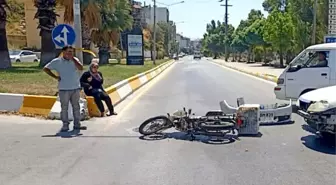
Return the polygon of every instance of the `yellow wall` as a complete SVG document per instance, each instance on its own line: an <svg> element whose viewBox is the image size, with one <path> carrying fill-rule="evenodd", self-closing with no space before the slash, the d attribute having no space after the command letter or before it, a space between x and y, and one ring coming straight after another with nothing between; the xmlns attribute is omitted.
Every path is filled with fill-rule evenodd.
<svg viewBox="0 0 336 185"><path fill-rule="evenodd" d="M41 45L41 40L39 34L40 29L37 29L38 24L38 20L34 18L37 9L35 8L32 0L19 0L17 1L25 2L25 13L26 27L26 31L27 47L35 47L39 49L40 49ZM60 15L57 19L57 23L60 24L62 24L64 19L64 10L62 9L58 9L57 12L58 15Z"/></svg>
<svg viewBox="0 0 336 185"><path fill-rule="evenodd" d="M26 36L24 35L7 35L8 45L9 49L14 49L12 48L19 49L26 46L27 44L26 40Z"/></svg>
<svg viewBox="0 0 336 185"><path fill-rule="evenodd" d="M38 20L34 18L37 9L35 8L32 0L16 0L19 2L24 2L25 4L25 11L26 31L26 39L27 47L31 48L36 47L34 48L40 49L41 47L41 39L39 35L39 29L37 29L38 24ZM64 23L64 9L60 8L55 12L60 16L57 19L57 24L61 24ZM97 54L98 52L97 48L94 47L94 44L91 44L91 50Z"/></svg>

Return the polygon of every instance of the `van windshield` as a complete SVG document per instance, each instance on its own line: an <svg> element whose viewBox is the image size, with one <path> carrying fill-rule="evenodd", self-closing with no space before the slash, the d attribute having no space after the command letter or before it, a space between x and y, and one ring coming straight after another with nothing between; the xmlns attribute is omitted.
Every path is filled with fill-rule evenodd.
<svg viewBox="0 0 336 185"><path fill-rule="evenodd" d="M290 64L290 66L296 66L300 65L302 66L306 63L309 58L309 53L311 53L307 50L302 51L295 59L294 57L294 59Z"/></svg>

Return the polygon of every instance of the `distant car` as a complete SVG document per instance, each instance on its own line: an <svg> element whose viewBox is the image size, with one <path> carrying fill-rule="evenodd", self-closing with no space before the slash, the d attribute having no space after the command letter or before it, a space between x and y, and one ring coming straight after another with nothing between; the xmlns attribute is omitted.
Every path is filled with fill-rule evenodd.
<svg viewBox="0 0 336 185"><path fill-rule="evenodd" d="M202 57L200 53L196 53L198 54L194 54L193 59L201 59L201 57Z"/></svg>
<svg viewBox="0 0 336 185"><path fill-rule="evenodd" d="M31 51L27 50L10 50L9 53L11 61L12 62L38 62L39 60L36 54Z"/></svg>

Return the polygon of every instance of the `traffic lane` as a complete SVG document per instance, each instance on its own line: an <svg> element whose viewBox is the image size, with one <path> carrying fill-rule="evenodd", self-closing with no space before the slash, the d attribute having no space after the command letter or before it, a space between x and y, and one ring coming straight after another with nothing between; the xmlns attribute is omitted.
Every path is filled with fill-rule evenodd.
<svg viewBox="0 0 336 185"><path fill-rule="evenodd" d="M215 79L229 77L239 81L251 80L246 76L237 77L238 73L223 69L204 61L193 61L183 60L175 65L166 76L165 76L134 103L121 113L122 117L115 121L106 132L102 133L85 132L84 136L62 142L65 143L73 142L74 149L57 154L53 157L47 157L43 155L36 155L40 158L32 159L28 165L26 161L21 163L19 170L17 168L9 171L14 177L6 182L6 184L52 184L73 184L77 183L86 184L155 184L206 184L227 184L231 183L248 184L255 180L259 184L315 184L320 183L331 184L334 180L332 172L326 172L326 169L334 169L334 159L329 155L316 152L303 146L300 142L300 137L309 134L300 129L300 125L291 125L261 128L262 138L244 138L228 145L208 145L198 142L183 141L184 137L178 134L174 134L175 138L151 142L138 139L139 134L133 131L141 122L149 117L170 112L184 105L189 105L200 113L212 108L218 109L218 99L227 99L234 105L236 97L232 95L232 100L228 99L222 88L218 88L221 92L207 90L214 84L205 82L215 74ZM256 102L263 99L259 94L254 97ZM261 85L261 82L250 81L251 85ZM213 105L206 100L217 102ZM33 151L28 151L30 155L34 155ZM18 155L13 152L13 158ZM223 73L223 76L215 73ZM21 172L28 168L25 172Z"/></svg>
<svg viewBox="0 0 336 185"><path fill-rule="evenodd" d="M61 122L57 120L47 120L17 116L0 115L0 164L0 184L29 184L29 182L34 182L30 184L51 184L50 179L58 178L68 169L78 160L79 153L89 150L90 148L95 142L94 140L89 141L73 138L70 137L76 137L76 134L61 134L61 136L55 136L61 126ZM101 121L97 122L93 121L86 121L82 124L88 126L88 130L81 133L86 134L97 134L110 123L106 121ZM40 174L48 174L46 178L50 178L43 182L38 180L42 175Z"/></svg>
<svg viewBox="0 0 336 185"><path fill-rule="evenodd" d="M316 184L321 183L330 184L334 182L335 171L330 171L335 165L334 156L313 150L306 147L301 143L301 137L311 135L301 129L302 120L295 116L296 124L261 128L263 136L259 138L252 138L244 137L239 141L226 145L207 145L200 142L189 142L180 133L169 134L173 138L156 141L144 141L137 138L139 134L134 131L144 120L150 117L164 114L175 110L184 106L193 108L198 114L202 114L211 109L219 109L218 101L225 99L234 105L237 97L244 96L247 102L257 103L261 102L272 103L276 101L273 94L272 85L226 69L221 68L206 61L191 60L186 59L178 62L169 73L143 95L123 113L117 124L113 125L110 130L103 135L97 137L103 138L88 154L91 158L80 163L66 180L76 179L81 181L72 181L87 184L178 184L262 184ZM89 166L99 167L99 171L90 170ZM96 176L95 181L90 180L89 176ZM96 136L82 136L87 139L93 138Z"/></svg>
<svg viewBox="0 0 336 185"><path fill-rule="evenodd" d="M79 139L77 134L73 133L60 134L60 136L55 136L61 125L60 120L48 120L18 116L0 115L0 146L2 150L0 153L0 184L30 184L34 185L39 184L57 184L62 183L61 179L64 179L75 165L79 161L86 156L86 152L90 150L97 142L101 137L104 138L101 133L115 123L113 117L97 118L93 118L88 121L84 121L82 124L88 126L88 130L81 133L90 138L89 140ZM139 90L131 95L125 100L116 106L115 109L118 113L131 102L141 91ZM143 87L144 88L158 80L161 76L158 76ZM78 181L75 179L68 184L74 184L73 181Z"/></svg>
<svg viewBox="0 0 336 185"><path fill-rule="evenodd" d="M273 102L271 91L262 95L244 92L245 88L252 89L272 88L272 85L243 76L238 73L223 69L203 61L193 61L183 60L175 65L168 75L155 85L124 113L118 124L114 125L109 132L105 133L101 138L103 138L90 154L94 160L85 161L77 167L73 174L77 179L83 179L79 182L84 183L90 179L80 177L84 170L95 162L95 166L105 166L99 171L86 170L84 177L90 174L102 180L95 180L96 184L108 182L116 184L137 184L141 183L156 184L164 182L166 184L219 184L228 183L251 184L251 181L255 181L259 184L315 184L322 182L329 184L334 181L328 177L333 172L326 172L326 168L330 170L334 163L334 158L308 149L301 144L300 137L308 134L300 128L300 125L290 125L262 128L263 138L245 138L229 145L219 145L213 146L195 142L184 141L182 135L174 134L175 138L151 142L142 141L137 139L138 134L132 131L142 122L149 117L170 112L183 106L194 108L199 113L203 113L210 109L218 109L218 100L225 99L234 105L237 95L231 95L237 91L247 99L256 103L260 101L267 102ZM218 79L232 79L218 82ZM296 179L300 176L305 176L305 179ZM212 91L214 85L220 87ZM106 161L110 161L110 165L106 165Z"/></svg>

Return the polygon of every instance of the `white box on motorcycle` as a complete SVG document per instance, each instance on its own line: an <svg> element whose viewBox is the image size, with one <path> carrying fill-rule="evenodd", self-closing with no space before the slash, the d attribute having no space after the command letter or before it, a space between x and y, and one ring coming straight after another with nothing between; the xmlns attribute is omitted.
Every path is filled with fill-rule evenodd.
<svg viewBox="0 0 336 185"><path fill-rule="evenodd" d="M237 123L239 127L239 134L242 135L255 135L259 134L259 121L260 109L260 105L258 104L244 104L240 106L239 105L237 112Z"/></svg>

